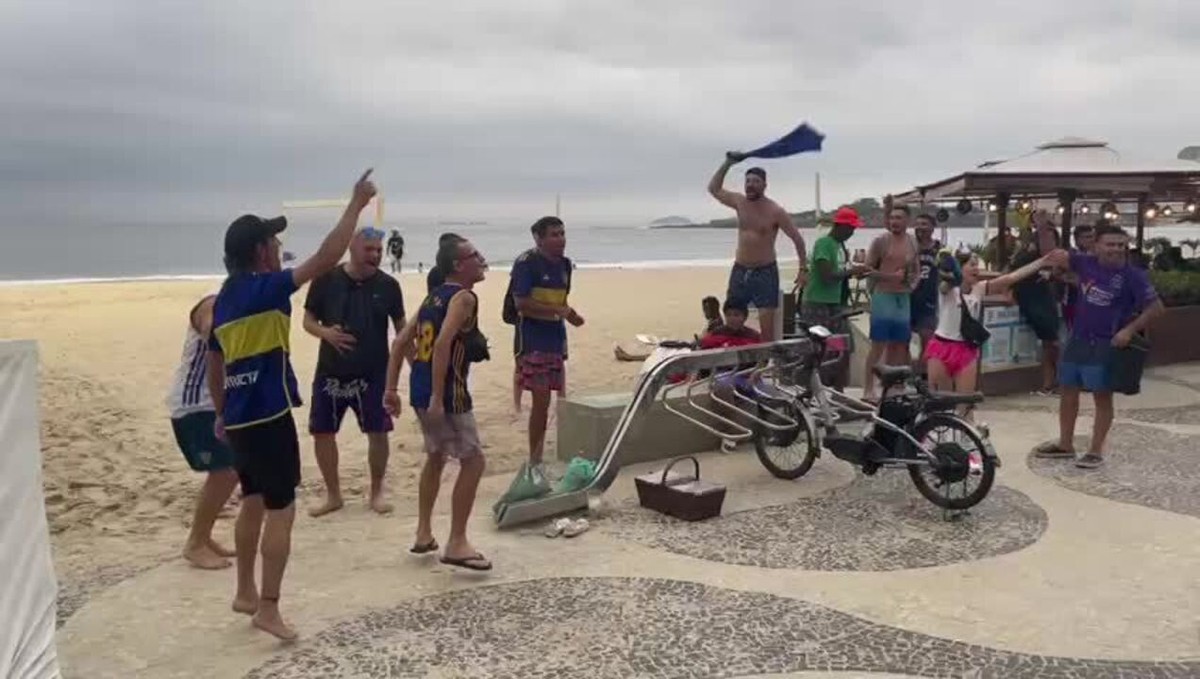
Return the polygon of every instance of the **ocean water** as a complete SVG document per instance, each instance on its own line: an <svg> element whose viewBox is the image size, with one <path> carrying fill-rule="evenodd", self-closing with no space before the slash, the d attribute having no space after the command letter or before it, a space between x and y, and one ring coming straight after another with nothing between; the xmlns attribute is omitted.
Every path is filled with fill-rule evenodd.
<svg viewBox="0 0 1200 679"><path fill-rule="evenodd" d="M110 224L81 228L36 230L5 238L5 246L0 249L0 282L151 278L177 278L222 276L221 254L224 225L173 224L158 226ZM737 234L731 229L649 229L642 226L579 226L568 221L568 255L582 268L650 268L703 265L724 266L732 261ZM434 258L438 236L448 230L470 238L495 268L506 268L517 255L533 244L527 224L472 224L400 223L395 226L405 238L404 270L415 270L421 262L428 268ZM310 215L289 216L289 229L283 234L284 248L302 258L314 251L333 223ZM1200 225L1172 226L1148 228L1147 236L1165 236L1175 241L1200 238ZM944 240L950 247L981 242L982 228L950 229ZM848 244L849 249L864 248L880 231L866 228L856 233ZM781 261L795 260L791 242L781 235L777 247ZM819 235L814 230L801 230L810 247ZM1192 255L1190 249L1184 247L1184 256Z"/></svg>

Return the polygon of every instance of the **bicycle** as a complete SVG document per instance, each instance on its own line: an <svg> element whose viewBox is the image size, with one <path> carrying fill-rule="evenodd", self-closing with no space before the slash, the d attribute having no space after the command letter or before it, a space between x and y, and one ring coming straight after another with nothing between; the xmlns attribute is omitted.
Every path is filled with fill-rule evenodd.
<svg viewBox="0 0 1200 679"><path fill-rule="evenodd" d="M921 495L942 509L963 510L977 505L990 492L1000 460L989 440L969 421L955 411L961 406L972 406L983 401L982 393L965 394L934 391L907 366L877 366L873 368L883 391L878 406L826 387L820 372L843 359L828 357L834 335L823 325L809 325L798 333L812 342L815 350L801 360L787 363L782 359L762 371L774 370L776 377L772 392L764 389L761 379L754 382L759 418L775 425L755 427L753 439L759 461L775 477L792 480L807 474L823 449L872 477L880 468L906 468ZM778 455L799 448L795 463L780 463ZM928 440L941 430L957 435L953 440ZM863 312L859 310L841 313L832 320L853 317ZM961 484L963 492L955 498L948 491ZM975 490L967 491L969 481L978 480ZM782 426L785 421L794 422L795 426Z"/></svg>

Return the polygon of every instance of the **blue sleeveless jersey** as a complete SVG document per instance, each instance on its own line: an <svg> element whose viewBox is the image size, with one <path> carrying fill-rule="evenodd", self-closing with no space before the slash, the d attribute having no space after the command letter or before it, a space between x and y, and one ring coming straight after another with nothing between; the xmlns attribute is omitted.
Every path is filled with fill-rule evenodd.
<svg viewBox="0 0 1200 679"><path fill-rule="evenodd" d="M463 287L455 284L445 283L433 289L422 302L416 317L416 351L412 363L410 378L410 403L413 408L428 409L432 395L432 364L435 341L441 333L451 299L457 294L464 291ZM467 383L469 367L462 338L465 333L473 328L477 320L477 311L454 340L451 348L444 389L444 410L448 413L465 413L472 411L472 400Z"/></svg>

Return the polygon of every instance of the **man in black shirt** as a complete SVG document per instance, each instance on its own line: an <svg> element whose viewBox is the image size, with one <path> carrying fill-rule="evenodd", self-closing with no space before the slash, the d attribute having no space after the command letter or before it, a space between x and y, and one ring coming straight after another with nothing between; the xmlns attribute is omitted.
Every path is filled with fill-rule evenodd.
<svg viewBox="0 0 1200 679"><path fill-rule="evenodd" d="M356 234L350 246L350 260L314 281L309 289L305 304L304 328L310 334L322 340L313 385L308 431L313 435L317 461L326 487L326 503L309 511L315 518L343 507L338 472L338 452L336 436L347 408L354 411L361 431L368 436L370 477L370 507L380 514L391 511L391 506L383 500L383 482L388 456L388 433L393 427L392 419L382 407L389 350L388 325L389 319L398 334L406 320L401 289L396 279L379 269L383 254L383 231L367 227Z"/></svg>
<svg viewBox="0 0 1200 679"><path fill-rule="evenodd" d="M400 272L400 265L404 249L404 239L397 229L393 229L387 243L387 248L391 258L391 269L394 274Z"/></svg>

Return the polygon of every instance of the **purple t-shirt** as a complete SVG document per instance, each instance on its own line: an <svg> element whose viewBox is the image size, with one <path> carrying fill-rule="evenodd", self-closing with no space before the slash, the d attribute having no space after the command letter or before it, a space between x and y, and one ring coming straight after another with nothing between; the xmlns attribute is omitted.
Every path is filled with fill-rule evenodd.
<svg viewBox="0 0 1200 679"><path fill-rule="evenodd" d="M1157 299L1157 295L1145 271L1127 264L1114 268L1103 266L1094 255L1072 252L1070 256L1070 268L1078 277L1078 294L1071 337L1088 341L1108 341L1129 321Z"/></svg>

